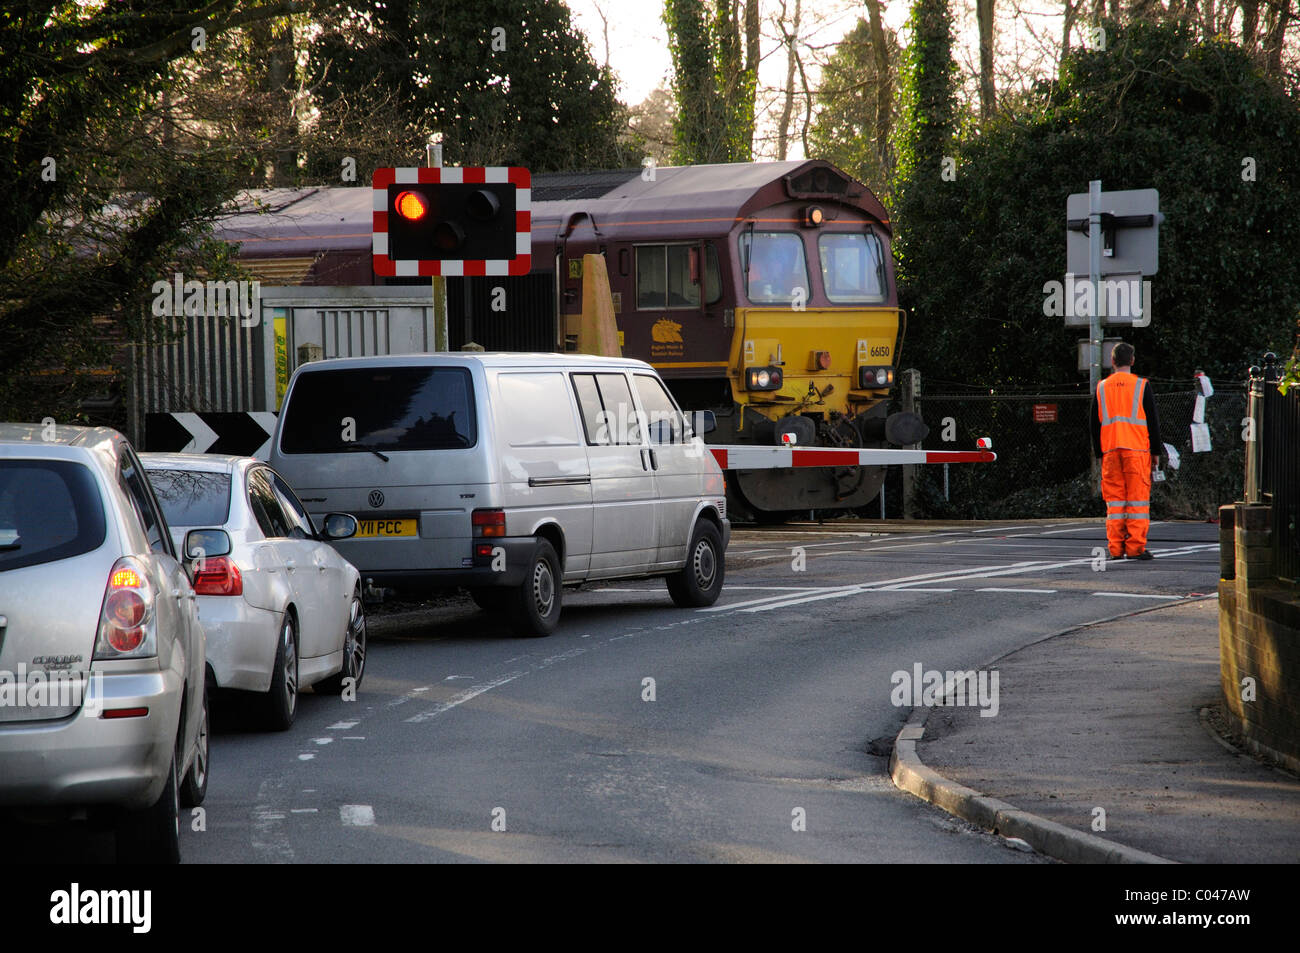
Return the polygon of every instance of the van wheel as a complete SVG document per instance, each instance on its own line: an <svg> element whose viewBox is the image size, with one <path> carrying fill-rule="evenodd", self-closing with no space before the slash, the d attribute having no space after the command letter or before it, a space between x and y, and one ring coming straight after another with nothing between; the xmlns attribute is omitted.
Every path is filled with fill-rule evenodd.
<svg viewBox="0 0 1300 953"><path fill-rule="evenodd" d="M549 636L557 626L561 608L561 573L558 557L552 545L544 539L538 539L523 583L516 592L513 600L512 615L513 627L518 635L537 637Z"/></svg>
<svg viewBox="0 0 1300 953"><path fill-rule="evenodd" d="M702 520L697 523L688 548L686 565L679 571L667 578L668 590L675 604L680 607L687 608L707 607L715 603L723 587L725 567L721 536L715 525L707 520Z"/></svg>

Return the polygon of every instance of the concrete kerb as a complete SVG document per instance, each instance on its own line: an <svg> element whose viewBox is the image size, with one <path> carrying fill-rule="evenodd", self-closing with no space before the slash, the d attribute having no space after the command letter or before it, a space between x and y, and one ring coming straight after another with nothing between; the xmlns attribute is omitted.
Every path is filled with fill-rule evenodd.
<svg viewBox="0 0 1300 953"><path fill-rule="evenodd" d="M990 797L942 776L922 763L916 749L933 706L916 707L896 738L890 760L890 776L897 787L985 830L1006 838L1019 838L1041 853L1068 863L1101 863L1170 864L1176 862L1087 833L1079 831L1019 809L1004 801ZM1130 617L1170 608L1167 604L1120 613L1049 634L991 660L979 668L988 669L1002 659L1044 641ZM1186 600L1174 604L1218 599L1216 595Z"/></svg>

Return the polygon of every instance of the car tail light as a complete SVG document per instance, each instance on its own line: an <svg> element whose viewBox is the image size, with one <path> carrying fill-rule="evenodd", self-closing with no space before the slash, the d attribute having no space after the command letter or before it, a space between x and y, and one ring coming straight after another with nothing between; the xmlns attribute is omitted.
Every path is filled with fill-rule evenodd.
<svg viewBox="0 0 1300 953"><path fill-rule="evenodd" d="M205 558L202 562L202 568L195 573L193 587L197 595L237 596L242 594L242 575L237 565L227 556Z"/></svg>
<svg viewBox="0 0 1300 953"><path fill-rule="evenodd" d="M473 535L481 537L505 537L505 514L503 510L497 509L481 509L473 511L472 516Z"/></svg>
<svg viewBox="0 0 1300 953"><path fill-rule="evenodd" d="M143 568L134 557L127 556L117 560L110 573L102 606L93 659L144 658L156 655L155 620L155 592Z"/></svg>
<svg viewBox="0 0 1300 953"><path fill-rule="evenodd" d="M781 368L774 366L752 368L746 369L746 390L767 391L780 389L783 383L783 374Z"/></svg>

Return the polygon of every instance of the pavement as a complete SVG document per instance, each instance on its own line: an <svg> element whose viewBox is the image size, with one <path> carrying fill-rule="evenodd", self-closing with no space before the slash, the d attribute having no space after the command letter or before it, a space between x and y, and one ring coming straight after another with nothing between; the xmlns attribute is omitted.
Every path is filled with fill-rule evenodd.
<svg viewBox="0 0 1300 953"><path fill-rule="evenodd" d="M1133 613L1058 633L995 660L985 668L999 672L996 715L982 716L977 705L917 707L895 743L890 769L896 784L960 817L1061 860L1077 863L1295 863L1300 861L1300 780L1237 750L1222 735L1217 598L1205 599Z"/></svg>

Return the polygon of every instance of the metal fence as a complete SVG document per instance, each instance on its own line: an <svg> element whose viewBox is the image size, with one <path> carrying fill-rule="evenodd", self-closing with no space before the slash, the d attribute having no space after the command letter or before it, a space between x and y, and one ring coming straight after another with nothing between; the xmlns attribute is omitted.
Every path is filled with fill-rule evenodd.
<svg viewBox="0 0 1300 953"><path fill-rule="evenodd" d="M1269 353L1262 368L1252 367L1249 385L1249 428L1254 439L1249 441L1245 470L1245 500L1270 504L1272 520L1271 535L1276 576L1294 584L1300 577L1300 534L1297 530L1297 522L1300 517L1300 388L1289 389L1285 394L1279 390L1276 358Z"/></svg>
<svg viewBox="0 0 1300 953"><path fill-rule="evenodd" d="M932 450L970 448L978 437L991 437L999 460L990 465L923 468L917 498L920 516L981 519L1103 515L1104 509L1092 480L1088 396L1079 394L995 395L984 394L924 393L917 400L918 409L931 431L923 446ZM1204 418L1210 433L1212 450L1193 454L1191 428L1198 390L1173 386L1154 394L1162 439L1180 454L1180 470L1168 472L1169 479L1152 490L1152 518L1216 519L1218 505L1240 498L1244 457L1241 422L1247 407L1243 388L1222 384L1206 402Z"/></svg>

